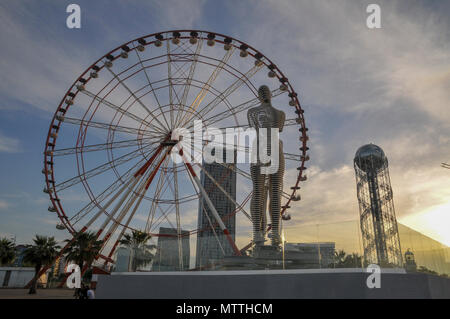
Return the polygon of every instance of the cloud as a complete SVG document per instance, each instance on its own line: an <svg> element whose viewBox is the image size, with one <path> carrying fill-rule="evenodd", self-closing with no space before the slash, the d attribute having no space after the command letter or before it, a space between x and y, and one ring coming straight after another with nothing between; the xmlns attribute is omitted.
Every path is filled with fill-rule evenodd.
<svg viewBox="0 0 450 319"><path fill-rule="evenodd" d="M79 47L75 48L70 36L64 36L64 24L52 29L57 19L49 18L45 22L39 19L42 8L19 2L7 6L1 5L2 15L0 22L3 37L9 44L0 53L0 73L9 75L0 84L0 95L4 97L4 101L8 101L8 105L2 105L0 109L10 110L19 108L19 105L29 105L41 110L54 111L67 88L83 70L83 66L92 61L89 56L96 51L83 50ZM65 14L62 10L61 17Z"/></svg>
<svg viewBox="0 0 450 319"><path fill-rule="evenodd" d="M286 224L294 228L304 224L336 222L359 218L353 163L353 156L360 145L372 142L381 146L388 157L396 211L399 219L421 212L426 213L432 207L450 201L450 189L439 163L450 159L450 122L447 116L450 98L450 57L448 24L439 12L433 11L417 2L408 9L404 3L381 1L383 28L379 30L368 30L365 25L367 3L357 3L350 1L281 1L261 1L249 11L244 4L232 4L242 22L236 25L235 36L253 45L274 61L286 75L300 95L310 136L310 160L306 173L309 179L301 186L302 201L292 205L292 220Z"/></svg>
<svg viewBox="0 0 450 319"><path fill-rule="evenodd" d="M435 117L436 120L442 121L441 113L446 111L450 95L448 89L450 78L450 52L447 41L441 35L448 25L440 23L436 16L424 10L414 19L409 15L402 12L403 7L385 1L381 3L383 23L383 28L379 30L369 30L365 24L365 3L356 4L351 1L304 2L292 1L266 1L258 4L247 18L241 35L273 57L275 62L285 69L290 77L295 79L295 86L299 87L308 104L323 105L348 111L366 111L371 109L384 110L401 97L408 100L412 106Z"/></svg>
<svg viewBox="0 0 450 319"><path fill-rule="evenodd" d="M367 1L318 1L272 0L253 2L230 1L222 5L224 9L221 17L211 10L205 1L171 1L167 3L152 1L145 3L120 1L106 7L102 17L86 15L82 36L78 39L75 31L62 31L55 26L56 19L49 19L49 25L35 18L40 13L22 4L2 5L2 16L0 26L8 43L0 52L0 73L9 75L0 85L0 96L34 106L37 110L53 111L62 95L71 83L89 63L108 50L131 38L161 30L203 26L214 31L219 24L224 28L223 32L247 42L262 51L280 67L299 93L309 129L311 156L307 171L308 181L301 186L302 201L293 206L292 225L329 222L359 218L352 161L356 148L370 141L381 146L388 156L397 215L401 218L450 201L446 176L439 166L440 162L450 160L450 133L448 105L450 98L450 72L449 27L444 10L435 11L417 1L412 5L400 2L381 1L383 29L370 31L365 25ZM20 143L17 139L0 135L0 151L20 150ZM195 225L196 211L185 215L187 224ZM152 21L143 24L143 16ZM298 150L284 149L292 154Z"/></svg>
<svg viewBox="0 0 450 319"><path fill-rule="evenodd" d="M8 202L4 200L0 200L0 210L5 209L6 209L10 206Z"/></svg>
<svg viewBox="0 0 450 319"><path fill-rule="evenodd" d="M5 136L0 132L0 152L12 153L16 153L21 152L21 148L19 139L9 137Z"/></svg>
<svg viewBox="0 0 450 319"><path fill-rule="evenodd" d="M193 28L199 24L205 14L204 9L204 5L206 4L206 0L181 1L179 0L168 0L163 2L154 0L152 0L143 6L145 9L152 12L161 26L163 32L164 28L173 29L179 29L181 25L185 29ZM141 1L138 1L139 5L143 5ZM126 1L126 5L128 6L130 2Z"/></svg>

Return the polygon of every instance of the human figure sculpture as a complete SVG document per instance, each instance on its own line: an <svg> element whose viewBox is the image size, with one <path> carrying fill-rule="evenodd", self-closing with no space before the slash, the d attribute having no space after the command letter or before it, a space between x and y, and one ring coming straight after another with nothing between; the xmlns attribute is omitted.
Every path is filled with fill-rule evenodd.
<svg viewBox="0 0 450 319"><path fill-rule="evenodd" d="M264 245L266 225L267 191L269 194L269 211L271 222L271 246L279 246L281 241L280 236L280 224L281 196L283 188L284 162L283 145L281 140L279 140L279 157L278 170L274 173L265 175L261 173L262 166L268 166L272 163L263 164L258 156L256 163L250 165L251 176L253 185L253 191L250 208L253 225L253 240L257 248ZM271 128L278 128L280 133L283 129L285 118L285 113L274 108L271 103L271 99L272 95L270 89L264 85L258 89L258 95L262 105L250 109L247 114L249 126L255 128L257 136L256 142L259 155L260 136L259 129L267 129L267 155L271 156Z"/></svg>

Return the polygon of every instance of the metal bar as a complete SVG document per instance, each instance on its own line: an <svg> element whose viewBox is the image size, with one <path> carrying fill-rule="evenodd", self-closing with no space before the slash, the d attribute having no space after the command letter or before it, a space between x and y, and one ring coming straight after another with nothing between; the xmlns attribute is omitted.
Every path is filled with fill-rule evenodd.
<svg viewBox="0 0 450 319"><path fill-rule="evenodd" d="M120 83L137 101L148 113L161 127L163 130L163 132L168 132L167 127L165 131L164 129L165 127L163 123L161 123L157 117L145 106L142 102L131 90L111 69L112 68L106 68L113 76L116 80L120 82Z"/></svg>
<svg viewBox="0 0 450 319"><path fill-rule="evenodd" d="M193 169L191 165L187 160L183 153L182 147L180 153L187 168L189 172L193 178L202 194L203 197L220 227L227 239L234 252L237 256L241 256L241 253L232 239L230 233L221 219L218 213L210 199L207 193L203 187L198 177Z"/></svg>
<svg viewBox="0 0 450 319"><path fill-rule="evenodd" d="M203 87L191 105L192 113L200 104L206 95L211 85L215 80L220 73L224 68L224 67L232 55L235 48L233 47L232 49L227 51L208 79L206 84ZM182 124L179 126L183 127L189 122L192 117L192 114L186 112L180 122ZM187 120L184 119L188 116Z"/></svg>

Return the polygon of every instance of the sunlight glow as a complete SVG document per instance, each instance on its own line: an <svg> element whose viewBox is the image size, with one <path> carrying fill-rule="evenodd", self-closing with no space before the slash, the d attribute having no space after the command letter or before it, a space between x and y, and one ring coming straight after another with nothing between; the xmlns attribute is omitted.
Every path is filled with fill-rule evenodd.
<svg viewBox="0 0 450 319"><path fill-rule="evenodd" d="M429 210L408 216L401 219L400 222L412 228L424 233L426 235L435 239L448 246L450 246L450 201L444 204L431 207Z"/></svg>

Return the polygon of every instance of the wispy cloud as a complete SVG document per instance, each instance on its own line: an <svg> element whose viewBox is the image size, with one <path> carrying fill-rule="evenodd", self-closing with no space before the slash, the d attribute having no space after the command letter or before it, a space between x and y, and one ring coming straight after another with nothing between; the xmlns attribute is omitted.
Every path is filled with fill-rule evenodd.
<svg viewBox="0 0 450 319"><path fill-rule="evenodd" d="M359 218L352 161L356 149L363 144L371 142L381 145L388 157L397 213L400 219L450 201L447 178L439 167L440 162L450 160L450 132L448 104L450 100L450 42L449 23L446 15L431 9L419 1L378 1L382 9L382 30L368 30L365 25L367 1L320 1L272 0L247 2L231 1L221 4L224 12L210 11L209 3L202 0L188 1L166 1L117 1L105 8L102 16L86 14L82 32L64 30L63 22L64 10L61 6L61 20L52 13L48 24L36 18L38 12L23 3L1 5L0 29L8 44L0 52L0 73L9 75L0 85L0 95L8 106L0 105L2 113L12 109L15 101L33 106L37 112L53 111L66 89L86 66L108 50L133 37L168 29L197 28L223 32L247 42L271 58L285 73L300 95L310 133L311 160L307 169L308 180L301 188L302 200L294 205L291 224L295 226L313 222L329 222ZM19 139L0 134L0 152L16 152L21 150ZM196 211L185 215L186 223L195 225ZM80 1L82 8L95 12L95 5Z"/></svg>
<svg viewBox="0 0 450 319"><path fill-rule="evenodd" d="M438 164L450 157L450 125L448 108L450 99L450 59L448 23L440 14L417 2L408 9L406 3L381 1L383 29L370 31L365 25L365 9L368 3L349 1L274 1L262 1L251 10L245 10L246 4L232 3L242 20L235 28L236 36L256 46L271 58L284 71L300 94L310 132L311 161L307 173L309 178L302 188L302 201L295 204L292 223L296 225L304 223L358 219L358 209L352 159L358 147L369 142L379 144L388 156L397 214L401 218L419 211L426 212L429 207L450 201L450 195Z"/></svg>
<svg viewBox="0 0 450 319"><path fill-rule="evenodd" d="M0 152L12 153L16 153L21 152L21 148L19 139L8 137L4 135L0 132Z"/></svg>
<svg viewBox="0 0 450 319"><path fill-rule="evenodd" d="M5 209L6 209L10 206L8 202L4 200L0 200L0 210Z"/></svg>

